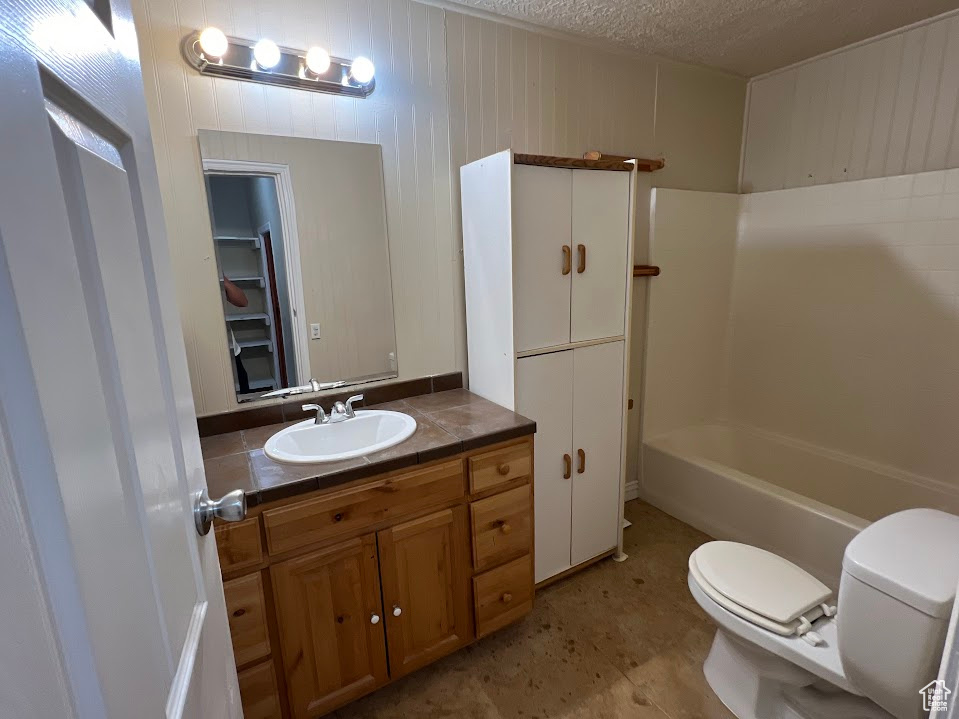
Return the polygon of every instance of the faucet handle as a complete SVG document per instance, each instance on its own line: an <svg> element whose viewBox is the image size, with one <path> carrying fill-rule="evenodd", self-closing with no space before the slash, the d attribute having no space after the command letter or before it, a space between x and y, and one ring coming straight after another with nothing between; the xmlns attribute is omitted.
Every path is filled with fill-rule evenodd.
<svg viewBox="0 0 959 719"><path fill-rule="evenodd" d="M353 402L360 402L364 401L364 394L359 394L349 397L346 401L346 413L347 417L351 418L355 416L355 413L353 407Z"/></svg>
<svg viewBox="0 0 959 719"><path fill-rule="evenodd" d="M301 406L302 411L307 412L316 412L315 423L318 424L322 424L327 422L326 414L322 406L315 404L305 404Z"/></svg>

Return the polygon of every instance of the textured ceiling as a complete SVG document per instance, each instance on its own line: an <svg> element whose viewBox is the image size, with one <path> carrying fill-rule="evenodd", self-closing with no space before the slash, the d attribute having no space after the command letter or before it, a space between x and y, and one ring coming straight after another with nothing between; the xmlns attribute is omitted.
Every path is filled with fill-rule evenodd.
<svg viewBox="0 0 959 719"><path fill-rule="evenodd" d="M612 43L618 46L691 63L719 68L743 76L754 76L959 7L959 0L453 0L458 3L554 29Z"/></svg>

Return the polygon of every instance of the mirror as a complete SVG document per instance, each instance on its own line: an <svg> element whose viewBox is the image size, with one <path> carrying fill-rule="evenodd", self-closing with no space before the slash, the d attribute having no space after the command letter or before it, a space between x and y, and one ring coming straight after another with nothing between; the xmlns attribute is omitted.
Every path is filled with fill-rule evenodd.
<svg viewBox="0 0 959 719"><path fill-rule="evenodd" d="M356 384L398 376L381 149L380 145L199 130L199 138L226 336L224 349L231 357L237 402L255 401L269 392L310 382Z"/></svg>

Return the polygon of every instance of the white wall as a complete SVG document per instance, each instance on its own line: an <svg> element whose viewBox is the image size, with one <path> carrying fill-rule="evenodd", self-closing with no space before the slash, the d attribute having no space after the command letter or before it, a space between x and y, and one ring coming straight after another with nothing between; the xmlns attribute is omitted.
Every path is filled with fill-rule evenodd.
<svg viewBox="0 0 959 719"><path fill-rule="evenodd" d="M197 128L379 143L383 148L399 366L402 378L466 368L466 353L458 179L459 165L509 146L524 152L578 155L587 150L666 157L668 169L652 180L665 185L727 191L735 190L745 81L712 71L651 59L612 54L547 34L403 0L135 0L134 5L147 96L192 378L220 370L209 366L201 346L219 322L219 306L200 290L208 280L202 243L194 241L209 232L196 140ZM269 36L281 45L304 48L316 41L342 57L369 53L377 67L377 90L363 101L200 76L180 58L179 42L189 31L213 23L233 35L251 38ZM194 378L197 412L207 414L236 409L231 387L221 381L199 387Z"/></svg>
<svg viewBox="0 0 959 719"><path fill-rule="evenodd" d="M955 122L959 105L959 16L955 12L750 81L743 155L742 192L753 192L959 167L959 123Z"/></svg>
<svg viewBox="0 0 959 719"><path fill-rule="evenodd" d="M723 395L727 332L736 245L739 195L659 189L654 191L650 238L650 261L661 267L662 274L650 284L643 426L643 437L650 438L674 429L715 420L724 414Z"/></svg>
<svg viewBox="0 0 959 719"><path fill-rule="evenodd" d="M959 445L955 437L959 421L959 169L744 196L733 293L728 415L734 421L756 426L934 479L959 485Z"/></svg>

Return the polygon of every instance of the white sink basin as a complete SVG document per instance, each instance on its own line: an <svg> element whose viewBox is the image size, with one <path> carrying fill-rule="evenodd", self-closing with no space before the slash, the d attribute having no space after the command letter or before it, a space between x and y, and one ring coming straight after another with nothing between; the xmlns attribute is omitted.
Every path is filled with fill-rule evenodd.
<svg viewBox="0 0 959 719"><path fill-rule="evenodd" d="M348 459L382 450L400 443L412 435L416 428L416 421L411 417L400 412L377 410L358 410L353 418L334 423L316 424L314 420L310 419L284 429L271 437L264 446L265 455L276 461L294 464L321 463Z"/></svg>

